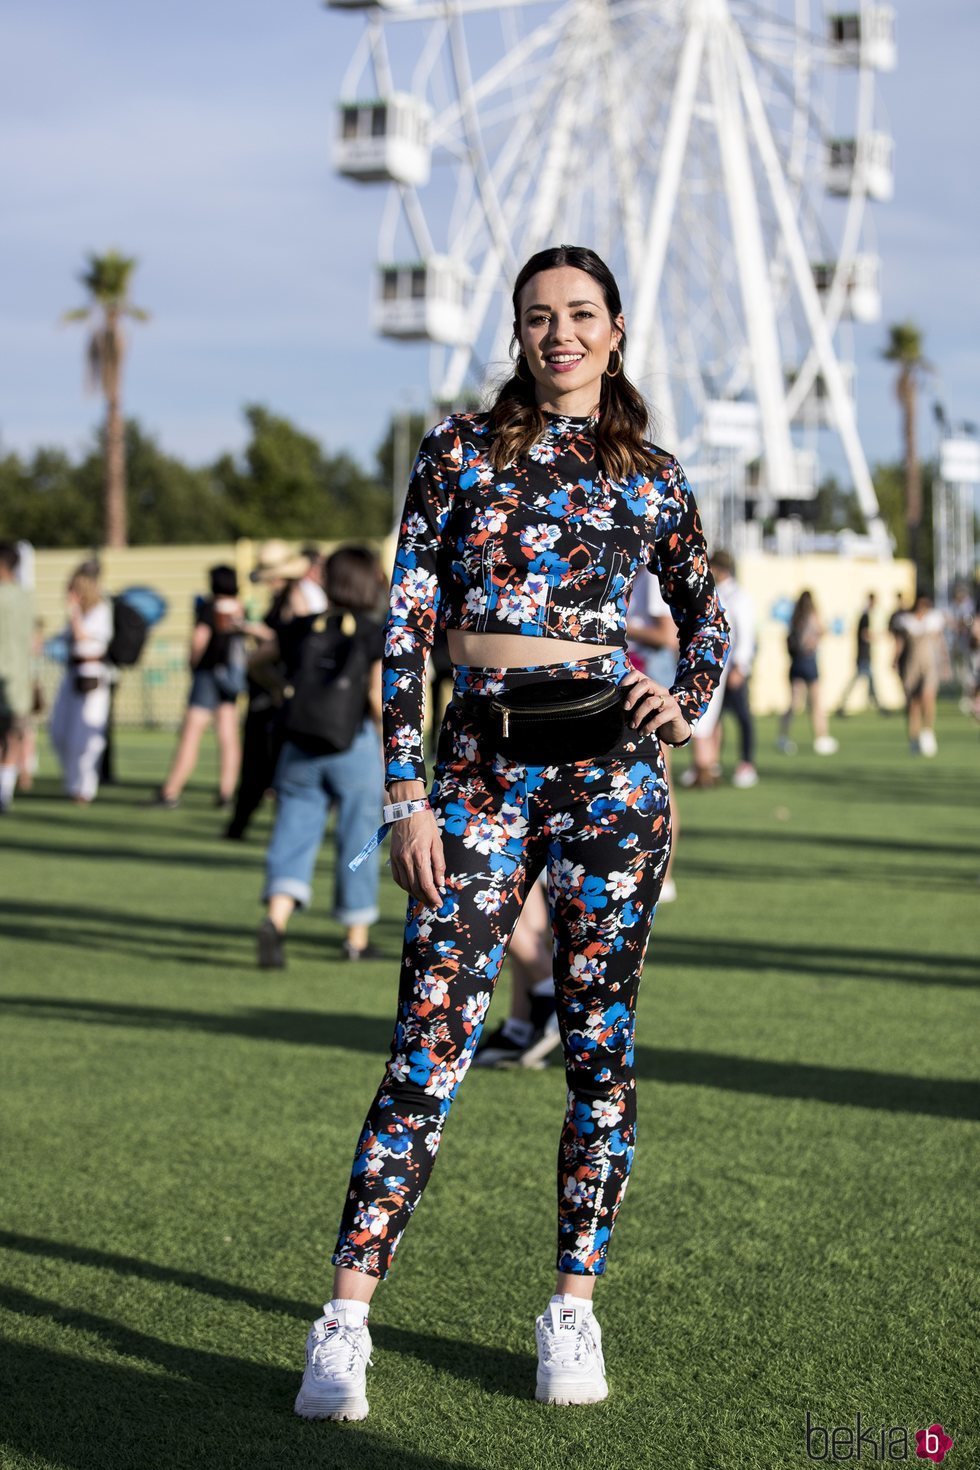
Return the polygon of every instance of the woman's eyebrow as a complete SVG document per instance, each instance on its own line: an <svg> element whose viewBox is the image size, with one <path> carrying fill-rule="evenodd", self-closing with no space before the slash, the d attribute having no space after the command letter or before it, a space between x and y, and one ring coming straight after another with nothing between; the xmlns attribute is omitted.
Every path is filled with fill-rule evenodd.
<svg viewBox="0 0 980 1470"><path fill-rule="evenodd" d="M524 309L524 315L531 311L540 310L549 311L553 309L551 306L541 303L535 303ZM595 307L597 304L589 300L578 300L569 302L568 305L573 308L587 305Z"/></svg>

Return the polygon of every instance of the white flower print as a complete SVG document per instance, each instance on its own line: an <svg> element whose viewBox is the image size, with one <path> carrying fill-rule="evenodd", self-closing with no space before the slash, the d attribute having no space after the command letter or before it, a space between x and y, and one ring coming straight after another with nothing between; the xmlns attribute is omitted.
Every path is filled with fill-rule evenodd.
<svg viewBox="0 0 980 1470"><path fill-rule="evenodd" d="M372 1236L380 1236L386 1228L389 1220L389 1213L377 1205L371 1204L358 1212L355 1221L356 1227L362 1230L366 1228Z"/></svg>
<svg viewBox="0 0 980 1470"><path fill-rule="evenodd" d="M489 855L494 849L497 837L496 827L491 819L484 815L476 815L471 818L467 825L463 838L464 846L475 850L483 855Z"/></svg>
<svg viewBox="0 0 980 1470"><path fill-rule="evenodd" d="M444 1006L448 998L448 991L446 979L426 974L419 983L419 989L423 998L436 1007Z"/></svg>
<svg viewBox="0 0 980 1470"><path fill-rule="evenodd" d="M482 991L476 995L468 997L462 1009L462 1017L464 1021L474 1027L482 1023L490 1004L490 992Z"/></svg>
<svg viewBox="0 0 980 1470"><path fill-rule="evenodd" d="M500 533L506 527L506 517L503 511L495 507L481 508L475 512L473 519L476 529L486 531L492 534Z"/></svg>
<svg viewBox="0 0 980 1470"><path fill-rule="evenodd" d="M484 889L474 894L474 902L484 913L491 914L498 912L502 902L502 894L496 889Z"/></svg>
<svg viewBox="0 0 980 1470"><path fill-rule="evenodd" d="M439 1148L442 1136L440 1131L434 1130L426 1134L424 1140L424 1144L430 1155L435 1156Z"/></svg>
<svg viewBox="0 0 980 1470"><path fill-rule="evenodd" d="M637 880L633 874L622 872L610 872L606 882L606 886L616 900L628 898L637 888Z"/></svg>
<svg viewBox="0 0 980 1470"><path fill-rule="evenodd" d="M573 1176L568 1176L565 1181L564 1190L564 1198L571 1204L577 1206L590 1204L594 1195L594 1187L586 1181L577 1179Z"/></svg>
<svg viewBox="0 0 980 1470"><path fill-rule="evenodd" d="M389 658L412 651L416 645L415 633L410 628L394 625L389 625L386 638L386 653Z"/></svg>
<svg viewBox="0 0 980 1470"><path fill-rule="evenodd" d="M561 533L560 529L552 524L539 524L523 529L520 534L520 544L534 555L539 555L549 550L560 539Z"/></svg>
<svg viewBox="0 0 980 1470"><path fill-rule="evenodd" d="M588 980L593 981L602 979L606 970L606 962L599 957L576 954L571 957L570 966L570 973L572 978L579 981Z"/></svg>
<svg viewBox="0 0 980 1470"><path fill-rule="evenodd" d="M570 813L557 813L549 822L549 829L552 834L556 834L567 831L574 825L574 820Z"/></svg>
<svg viewBox="0 0 980 1470"><path fill-rule="evenodd" d="M529 457L539 464L551 464L558 455L558 446L546 439L541 439L528 450Z"/></svg>
<svg viewBox="0 0 980 1470"><path fill-rule="evenodd" d="M594 1102L592 1106L592 1116L600 1128L611 1128L618 1126L621 1120L620 1110L607 1099L601 1099Z"/></svg>
<svg viewBox="0 0 980 1470"><path fill-rule="evenodd" d="M472 617L479 617L485 612L487 604L487 596L485 590L479 587L470 587L467 592L464 601L465 612Z"/></svg>
<svg viewBox="0 0 980 1470"><path fill-rule="evenodd" d="M575 864L569 859L561 859L559 863L553 868L550 877L550 883L556 893L569 894L578 890L581 886L584 875L584 866L580 864Z"/></svg>

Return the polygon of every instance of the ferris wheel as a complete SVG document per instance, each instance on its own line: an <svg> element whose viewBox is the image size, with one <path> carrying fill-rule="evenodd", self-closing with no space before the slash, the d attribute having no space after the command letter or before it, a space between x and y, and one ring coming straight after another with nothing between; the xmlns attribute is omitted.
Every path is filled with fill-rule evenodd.
<svg viewBox="0 0 980 1470"><path fill-rule="evenodd" d="M431 396L456 407L488 382L507 375L512 313L509 284L530 253L561 241L593 246L621 281L628 331L627 370L655 407L662 440L710 482L739 472L743 494L767 507L815 495L818 455L828 435L837 437L872 536L885 551L884 529L856 426L853 391L853 328L880 315L880 271L869 202L889 200L893 187L893 143L879 116L876 77L895 66L894 9L885 3L826 13L817 0L369 0L327 0L330 9L362 12L364 23L343 82L333 156L336 169L351 180L388 186L380 218L373 321L384 337L430 343Z"/></svg>

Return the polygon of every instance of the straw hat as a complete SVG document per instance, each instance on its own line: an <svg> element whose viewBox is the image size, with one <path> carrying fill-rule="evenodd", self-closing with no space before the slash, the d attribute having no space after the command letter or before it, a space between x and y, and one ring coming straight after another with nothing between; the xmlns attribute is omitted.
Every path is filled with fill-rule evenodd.
<svg viewBox="0 0 980 1470"><path fill-rule="evenodd" d="M250 582L261 583L277 580L294 580L304 577L310 570L311 562L308 556L294 552L285 541L275 539L264 541L260 548L256 564L250 575Z"/></svg>

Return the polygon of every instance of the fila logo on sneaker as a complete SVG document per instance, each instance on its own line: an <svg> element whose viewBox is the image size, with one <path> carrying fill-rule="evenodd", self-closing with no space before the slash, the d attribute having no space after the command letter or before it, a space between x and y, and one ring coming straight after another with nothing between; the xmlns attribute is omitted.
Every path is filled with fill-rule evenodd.
<svg viewBox="0 0 980 1470"><path fill-rule="evenodd" d="M330 1333L339 1328L339 1320L335 1318L324 1321L324 1333Z"/></svg>
<svg viewBox="0 0 980 1470"><path fill-rule="evenodd" d="M574 1328L575 1324L576 1312L574 1308L561 1308L559 1315L559 1325L563 1328Z"/></svg>

